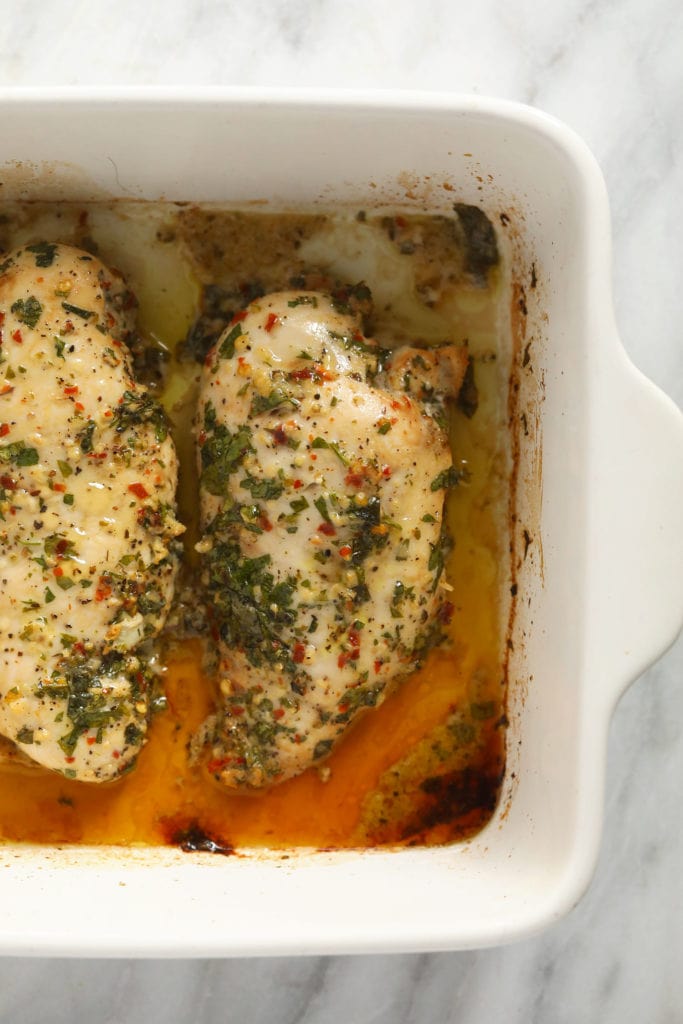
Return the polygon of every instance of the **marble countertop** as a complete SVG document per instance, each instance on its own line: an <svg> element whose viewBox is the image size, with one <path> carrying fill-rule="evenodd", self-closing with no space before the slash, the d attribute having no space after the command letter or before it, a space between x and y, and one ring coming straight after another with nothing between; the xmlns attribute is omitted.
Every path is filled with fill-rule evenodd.
<svg viewBox="0 0 683 1024"><path fill-rule="evenodd" d="M613 211L615 304L624 343L635 364L683 405L683 369L680 223L683 216L683 8L673 0L564 0L557 2L486 0L465 6L445 0L279 0L122 0L110 5L84 0L5 0L0 28L0 86L167 84L435 89L511 98L536 105L566 121L587 140L605 173ZM108 1024L249 1021L255 1024L486 1024L569 1024L575 1022L673 1024L683 1020L683 837L680 790L683 779L683 643L679 642L626 693L615 713L610 736L605 829L599 866L589 892L570 916L541 935L509 947L453 954L216 961L96 961L0 960L0 1024L94 1020Z"/></svg>

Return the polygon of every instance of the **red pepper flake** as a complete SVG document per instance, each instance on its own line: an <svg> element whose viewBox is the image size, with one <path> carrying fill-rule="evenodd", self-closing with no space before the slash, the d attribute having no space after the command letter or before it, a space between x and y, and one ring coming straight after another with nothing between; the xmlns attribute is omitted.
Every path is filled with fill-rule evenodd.
<svg viewBox="0 0 683 1024"><path fill-rule="evenodd" d="M198 443L201 447L205 444L207 437L207 436L206 432L202 430L199 434L198 437Z"/></svg>
<svg viewBox="0 0 683 1024"><path fill-rule="evenodd" d="M352 627L348 632L349 642L353 648L360 648L361 639L360 632L356 629Z"/></svg>
<svg viewBox="0 0 683 1024"><path fill-rule="evenodd" d="M230 325L233 325L245 319L247 315L247 310L241 310L233 316L232 320L230 321Z"/></svg>
<svg viewBox="0 0 683 1024"><path fill-rule="evenodd" d="M0 475L0 484L4 489L12 491L17 489L17 484L15 480L9 476L5 475Z"/></svg>
<svg viewBox="0 0 683 1024"><path fill-rule="evenodd" d="M119 759L120 757L120 751L116 750L115 749L112 753L113 758L115 759Z"/></svg>
<svg viewBox="0 0 683 1024"><path fill-rule="evenodd" d="M288 442L288 436L282 425L278 425L269 431L271 434L275 443L279 445L286 445Z"/></svg>
<svg viewBox="0 0 683 1024"><path fill-rule="evenodd" d="M22 344L23 340L21 332L18 328L11 334L12 339L18 344Z"/></svg>
<svg viewBox="0 0 683 1024"><path fill-rule="evenodd" d="M11 393L14 391L14 387L6 383L5 383L0 390L0 395L6 395Z"/></svg>
<svg viewBox="0 0 683 1024"><path fill-rule="evenodd" d="M289 375L290 379L297 380L313 380L314 382L327 381L331 381L335 379L335 375L320 364L315 364L311 367L306 367L296 370L290 371Z"/></svg>
<svg viewBox="0 0 683 1024"><path fill-rule="evenodd" d="M67 319L64 324L60 333L64 334L74 332L74 325L71 320Z"/></svg>
<svg viewBox="0 0 683 1024"><path fill-rule="evenodd" d="M387 465L382 467L381 473L383 477L387 479L391 477L392 473L391 467Z"/></svg>
<svg viewBox="0 0 683 1024"><path fill-rule="evenodd" d="M134 483L128 486L128 490L133 494L139 499L142 500L149 497L149 493L146 489L142 483Z"/></svg>
<svg viewBox="0 0 683 1024"><path fill-rule="evenodd" d="M66 763L70 764L75 762L75 756L67 756L65 759Z"/></svg>
<svg viewBox="0 0 683 1024"><path fill-rule="evenodd" d="M112 588L106 577L100 577L95 594L95 601L100 602L111 596Z"/></svg>
<svg viewBox="0 0 683 1024"><path fill-rule="evenodd" d="M317 532L321 533L326 536L332 536L336 535L336 531L334 526L330 523L326 522L322 522L317 528Z"/></svg>
<svg viewBox="0 0 683 1024"><path fill-rule="evenodd" d="M350 558L353 552L352 548L348 545L343 545L339 550L339 554L342 558L346 559Z"/></svg>
<svg viewBox="0 0 683 1024"><path fill-rule="evenodd" d="M266 332L270 333L276 324L280 323L279 317L275 314L271 312L268 316L265 324L264 328Z"/></svg>
<svg viewBox="0 0 683 1024"><path fill-rule="evenodd" d="M74 405L75 410L79 411L80 412L84 411L84 405L80 402L75 402ZM107 415L106 412L105 415Z"/></svg>
<svg viewBox="0 0 683 1024"><path fill-rule="evenodd" d="M273 528L273 525L266 515L262 514L259 518L258 523L261 528L264 532L271 532Z"/></svg>
<svg viewBox="0 0 683 1024"><path fill-rule="evenodd" d="M62 538L57 543L55 548L56 552L59 557L63 556L68 549L69 543L66 539Z"/></svg>
<svg viewBox="0 0 683 1024"><path fill-rule="evenodd" d="M244 714L245 708L242 706L236 705L232 705L229 710L229 713L234 716L240 716Z"/></svg>
<svg viewBox="0 0 683 1024"><path fill-rule="evenodd" d="M95 736L94 736L87 737L87 741L86 739L87 744L91 746L95 744L97 739L97 737Z"/></svg>
<svg viewBox="0 0 683 1024"><path fill-rule="evenodd" d="M75 386L68 386L64 388L64 394L68 396L72 396L79 393L79 387L74 385Z"/></svg>
<svg viewBox="0 0 683 1024"><path fill-rule="evenodd" d="M348 662L358 659L360 652L357 648L350 651L344 651L339 654L337 664L340 669L344 668Z"/></svg>
<svg viewBox="0 0 683 1024"><path fill-rule="evenodd" d="M223 758L218 758L210 760L207 764L207 768L210 773L214 774L219 772L231 763L232 759L228 757Z"/></svg>
<svg viewBox="0 0 683 1024"><path fill-rule="evenodd" d="M375 674L379 673L383 665L383 661L379 660L375 660L374 663L374 668Z"/></svg>
<svg viewBox="0 0 683 1024"><path fill-rule="evenodd" d="M10 431L10 426L6 423L2 423L0 426L0 437L6 436Z"/></svg>
<svg viewBox="0 0 683 1024"><path fill-rule="evenodd" d="M299 479L295 479L293 482L293 486L295 489L299 489L304 486L303 481Z"/></svg>
<svg viewBox="0 0 683 1024"><path fill-rule="evenodd" d="M62 577L64 575L64 571L61 566L57 566L53 568L53 575L58 578Z"/></svg>
<svg viewBox="0 0 683 1024"><path fill-rule="evenodd" d="M278 720L284 717L285 713L284 708L276 708L273 712L273 718Z"/></svg>
<svg viewBox="0 0 683 1024"><path fill-rule="evenodd" d="M53 483L51 488L55 491L62 493L66 492L66 485L61 483Z"/></svg>
<svg viewBox="0 0 683 1024"><path fill-rule="evenodd" d="M72 649L75 652L81 655L86 655L85 645L81 641L77 641L79 642L74 643Z"/></svg>
<svg viewBox="0 0 683 1024"><path fill-rule="evenodd" d="M305 658L306 649L304 644L300 642L296 642L293 649L292 659L296 664L300 664L304 662Z"/></svg>
<svg viewBox="0 0 683 1024"><path fill-rule="evenodd" d="M352 486L358 488L362 487L369 479L367 468L360 462L355 462L345 476L345 482L348 486Z"/></svg>
<svg viewBox="0 0 683 1024"><path fill-rule="evenodd" d="M106 451L101 453L91 452L87 453L87 457L93 459L100 459L98 460L104 459L108 456Z"/></svg>

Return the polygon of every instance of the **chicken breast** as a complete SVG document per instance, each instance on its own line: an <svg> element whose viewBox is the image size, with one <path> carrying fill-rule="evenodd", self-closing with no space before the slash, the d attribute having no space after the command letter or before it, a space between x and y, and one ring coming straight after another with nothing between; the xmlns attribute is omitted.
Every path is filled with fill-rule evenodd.
<svg viewBox="0 0 683 1024"><path fill-rule="evenodd" d="M361 710L379 705L390 683L409 673L439 636L451 610L443 584L443 513L445 490L455 477L443 419L443 393L455 396L467 365L466 352L451 346L433 350L405 349L392 357L363 335L358 320L340 303L321 293L287 291L256 300L229 326L207 358L203 373L197 429L201 499L203 578L212 624L209 667L216 679L220 706L197 741L208 746L208 765L215 778L230 787L261 787L285 780L322 761Z"/></svg>
<svg viewBox="0 0 683 1024"><path fill-rule="evenodd" d="M145 645L163 626L173 591L177 562L174 540L183 529L175 520L176 458L162 409L133 378L127 344L136 302L122 280L89 254L61 245L39 243L0 259L0 723L0 731L36 763L75 779L96 783L114 778L130 767L146 738L154 657Z"/></svg>

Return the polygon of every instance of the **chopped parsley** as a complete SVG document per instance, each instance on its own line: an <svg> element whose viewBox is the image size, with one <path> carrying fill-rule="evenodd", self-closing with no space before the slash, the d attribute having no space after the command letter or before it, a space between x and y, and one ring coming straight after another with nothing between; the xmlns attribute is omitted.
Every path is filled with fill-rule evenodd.
<svg viewBox="0 0 683 1024"><path fill-rule="evenodd" d="M235 342L242 333L241 325L238 323L232 328L223 341L220 346L219 353L220 358L225 359L234 357L235 351Z"/></svg>
<svg viewBox="0 0 683 1024"><path fill-rule="evenodd" d="M35 296L31 295L25 300L19 299L14 302L11 307L11 312L15 314L18 320L23 323L31 329L35 328L39 320L43 310L42 304L37 300Z"/></svg>
<svg viewBox="0 0 683 1024"><path fill-rule="evenodd" d="M116 431L120 433L138 426L149 423L153 427L156 440L160 443L165 440L169 432L168 421L161 405L148 393L138 393L128 390L123 393L121 402L115 410L113 422Z"/></svg>
<svg viewBox="0 0 683 1024"><path fill-rule="evenodd" d="M39 268L46 268L51 266L54 261L57 248L56 244L44 242L40 242L26 247L26 251L33 253L35 256L35 265Z"/></svg>
<svg viewBox="0 0 683 1024"><path fill-rule="evenodd" d="M256 415L274 410L285 404L295 408L299 408L300 402L282 388L276 387L271 390L268 395L256 395L252 400L250 408L250 415Z"/></svg>
<svg viewBox="0 0 683 1024"><path fill-rule="evenodd" d="M75 315L84 320L88 320L95 315L93 311L86 310L82 308L63 301L61 304L63 309L68 313Z"/></svg>
<svg viewBox="0 0 683 1024"><path fill-rule="evenodd" d="M205 412L205 425L213 431L213 435L209 437L201 448L201 471L200 484L214 496L226 496L230 474L235 472L248 452L254 452L251 429L242 425L234 435L225 425L216 423L215 411L208 403Z"/></svg>
<svg viewBox="0 0 683 1024"><path fill-rule="evenodd" d="M39 461L39 456L38 451L34 448L27 446L25 442L20 440L9 444L0 446L0 463L13 463L19 467L23 467L36 465Z"/></svg>

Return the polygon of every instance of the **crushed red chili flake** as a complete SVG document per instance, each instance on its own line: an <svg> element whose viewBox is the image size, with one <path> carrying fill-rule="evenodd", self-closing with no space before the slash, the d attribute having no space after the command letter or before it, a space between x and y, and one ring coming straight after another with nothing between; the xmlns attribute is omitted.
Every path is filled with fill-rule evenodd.
<svg viewBox="0 0 683 1024"><path fill-rule="evenodd" d="M18 344L22 344L23 340L21 332L18 328L11 334L12 339Z"/></svg>
<svg viewBox="0 0 683 1024"><path fill-rule="evenodd" d="M380 671L382 667L383 663L380 659L374 661L374 670L377 675Z"/></svg>
<svg viewBox="0 0 683 1024"><path fill-rule="evenodd" d="M302 642L297 642L294 646L292 656L292 660L297 664L301 664L305 659L305 646Z"/></svg>
<svg viewBox="0 0 683 1024"><path fill-rule="evenodd" d="M288 436L282 425L278 425L269 431L271 434L276 444L281 445L286 445L288 442Z"/></svg>
<svg viewBox="0 0 683 1024"><path fill-rule="evenodd" d="M348 632L349 642L353 648L360 648L361 639L360 632L356 629L352 627Z"/></svg>
<svg viewBox="0 0 683 1024"><path fill-rule="evenodd" d="M347 559L351 557L353 550L349 545L344 545L339 548L339 553L342 558Z"/></svg>
<svg viewBox="0 0 683 1024"><path fill-rule="evenodd" d="M243 706L236 705L232 705L229 709L229 713L234 716L240 716L244 714L245 710Z"/></svg>
<svg viewBox="0 0 683 1024"><path fill-rule="evenodd" d="M337 662L339 669L344 668L348 662L353 661L358 659L360 652L357 648L350 651L344 651L339 654Z"/></svg>
<svg viewBox="0 0 683 1024"><path fill-rule="evenodd" d="M12 491L17 489L17 485L16 481L12 478L6 475L0 475L0 484L4 489Z"/></svg>
<svg viewBox="0 0 683 1024"><path fill-rule="evenodd" d="M53 568L53 575L58 578L62 577L64 575L64 571L61 566L57 566Z"/></svg>
<svg viewBox="0 0 683 1024"><path fill-rule="evenodd" d="M277 720L282 718L285 714L284 708L276 708L273 712L273 718Z"/></svg>
<svg viewBox="0 0 683 1024"><path fill-rule="evenodd" d="M295 479L293 482L293 486L295 489L299 489L304 486L303 481L299 479Z"/></svg>
<svg viewBox="0 0 683 1024"><path fill-rule="evenodd" d="M0 395L6 395L11 393L14 391L14 387L8 384L4 384L0 390Z"/></svg>
<svg viewBox="0 0 683 1024"><path fill-rule="evenodd" d="M64 394L68 396L75 395L79 393L79 387L74 385L75 386L68 386L64 388Z"/></svg>
<svg viewBox="0 0 683 1024"><path fill-rule="evenodd" d="M317 528L317 532L321 533L326 536L332 536L336 535L336 530L332 523L322 522Z"/></svg>
<svg viewBox="0 0 683 1024"><path fill-rule="evenodd" d="M241 310L235 314L230 322L231 326L245 319L247 315L247 310Z"/></svg>
<svg viewBox="0 0 683 1024"><path fill-rule="evenodd" d="M279 318L276 314L271 312L268 316L266 322L264 326L265 331L269 333L271 332L274 326L280 322Z"/></svg>
<svg viewBox="0 0 683 1024"><path fill-rule="evenodd" d="M142 500L145 498L149 497L149 493L146 489L143 484L138 482L128 485L128 490L133 494L139 499Z"/></svg>
<svg viewBox="0 0 683 1024"><path fill-rule="evenodd" d="M0 437L6 436L10 431L10 426L6 423L2 423L0 426Z"/></svg>

